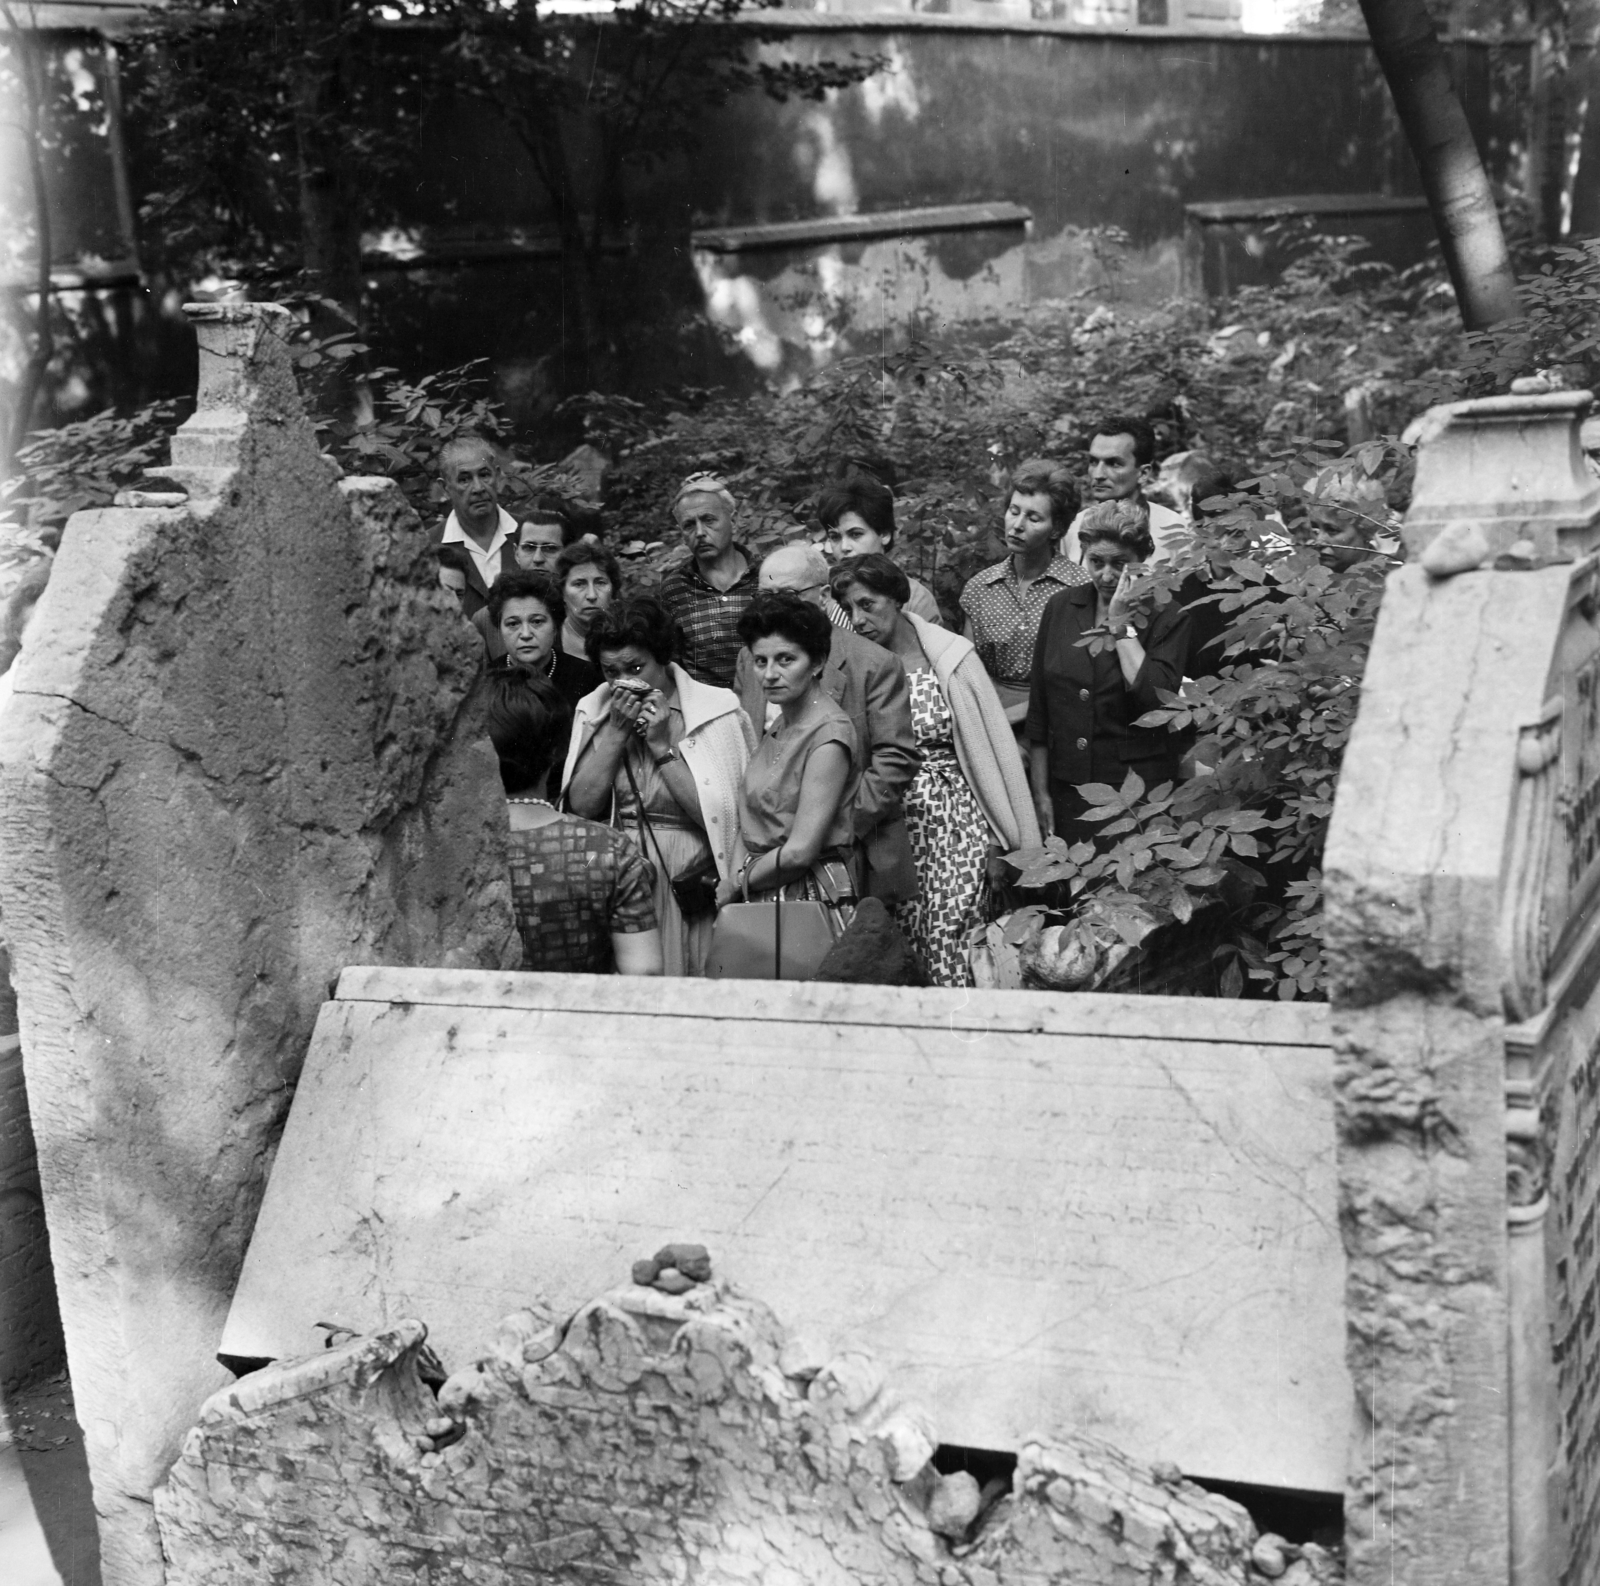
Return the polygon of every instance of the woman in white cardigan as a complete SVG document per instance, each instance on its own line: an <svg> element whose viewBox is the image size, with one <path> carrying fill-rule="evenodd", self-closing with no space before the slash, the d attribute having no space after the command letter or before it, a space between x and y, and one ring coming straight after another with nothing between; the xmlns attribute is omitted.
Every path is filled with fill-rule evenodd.
<svg viewBox="0 0 1600 1586"><path fill-rule="evenodd" d="M837 566L830 581L834 599L850 616L856 632L900 657L910 685L913 730L924 761L902 801L920 885L918 896L898 909L899 920L932 983L949 986L972 985L966 939L982 920L986 858L994 846L1007 852L1041 843L1026 772L999 697L972 644L904 609L910 594L908 577L887 556L860 556Z"/></svg>
<svg viewBox="0 0 1600 1586"><path fill-rule="evenodd" d="M630 831L656 872L654 892L666 975L701 975L709 952L717 884L736 875L745 857L739 826L739 801L745 767L757 737L732 691L698 682L675 663L682 637L676 623L655 599L635 597L617 602L594 618L586 637L587 649L607 681L578 702L563 781L564 796L574 813ZM687 918L680 896L695 877L700 906L691 902Z"/></svg>

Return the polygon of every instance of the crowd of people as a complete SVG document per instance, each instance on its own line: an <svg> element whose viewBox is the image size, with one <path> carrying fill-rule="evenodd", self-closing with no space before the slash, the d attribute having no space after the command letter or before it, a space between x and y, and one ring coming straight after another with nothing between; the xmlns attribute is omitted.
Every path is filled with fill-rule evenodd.
<svg viewBox="0 0 1600 1586"><path fill-rule="evenodd" d="M1016 468L1002 493L1005 557L972 577L960 595L961 632L949 627L932 592L895 562L895 480L886 464L850 464L819 493L813 529L759 559L736 538L738 504L726 480L711 472L685 478L668 506L688 553L652 593L630 592L616 560L567 503L544 497L518 521L502 504L500 458L489 440L469 433L447 443L439 462L451 509L437 541L439 576L483 638L488 659L489 721L507 801L514 903L527 969L705 975L719 910L736 901L779 898L822 902L845 926L863 898L879 898L891 911L929 985L970 986L969 939L989 915L994 856L1038 845L1045 836L1096 841L1081 787L1121 781L1131 767L1151 785L1178 776L1178 739L1137 721L1202 664L1204 611L1179 599L1152 611L1132 597L1142 567L1173 555L1192 518L1148 496L1155 477L1155 437L1144 419L1114 415L1090 439L1086 506L1067 467L1039 459ZM1231 488L1227 478L1196 462L1179 481L1178 503L1188 509Z"/></svg>

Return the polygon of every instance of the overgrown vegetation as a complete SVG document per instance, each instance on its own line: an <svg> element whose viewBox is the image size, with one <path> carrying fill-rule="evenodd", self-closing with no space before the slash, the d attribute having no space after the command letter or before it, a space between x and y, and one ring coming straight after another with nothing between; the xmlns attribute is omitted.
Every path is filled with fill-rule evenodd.
<svg viewBox="0 0 1600 1586"><path fill-rule="evenodd" d="M679 549L665 512L674 482L696 468L724 471L743 503L742 536L755 553L810 530L809 507L824 476L844 456L890 458L898 474L899 560L933 586L948 610L973 569L999 558L1000 485L1008 468L1032 454L1078 460L1091 421L1108 410L1151 414L1169 451L1200 449L1231 469L1239 486L1204 527L1186 563L1149 579L1148 600L1172 599L1183 577L1202 575L1227 621L1214 667L1149 720L1191 734L1202 774L1172 787L1096 789L1112 847L1051 843L1015 858L1019 894L988 940L1001 983L1039 983L1042 957L1098 983L1126 951L1162 928L1206 921L1223 993L1311 997L1322 993L1320 863L1342 757L1386 575L1398 560L1397 521L1408 500L1413 459L1396 432L1429 402L1505 389L1513 378L1545 370L1560 385L1600 379L1600 241L1554 251L1524 284L1529 318L1464 339L1438 276L1363 265L1353 242L1284 234L1292 260L1280 284L1217 303L1180 303L1143 317L1048 304L988 339L937 347L917 338L896 355L838 362L795 391L744 398L680 389L653 406L595 393L568 403L593 446L613 459L603 502L608 534L637 587L652 587ZM433 461L442 442L462 426L489 429L511 445L518 492L578 484L507 432L479 371L468 365L411 384L379 369L360 419L330 415L326 379L359 350L347 334L320 341L307 329L298 356L326 444L349 471L391 473L426 517L440 510ZM172 411L100 418L39 439L26 453L27 478L10 483L9 509L46 537L72 506L105 499L157 456Z"/></svg>

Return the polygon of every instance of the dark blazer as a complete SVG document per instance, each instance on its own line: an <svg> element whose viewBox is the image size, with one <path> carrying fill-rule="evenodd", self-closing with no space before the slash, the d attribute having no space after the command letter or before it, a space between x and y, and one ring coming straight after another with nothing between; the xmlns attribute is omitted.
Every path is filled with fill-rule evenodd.
<svg viewBox="0 0 1600 1586"><path fill-rule="evenodd" d="M912 730L908 686L903 666L895 655L849 630L835 628L831 635L830 655L821 679L823 690L849 715L865 758L854 806L854 829L866 852L868 895L897 900L910 899L917 890L917 876L902 812L902 796L923 761ZM759 734L764 728L767 704L747 648L740 649L732 687Z"/></svg>
<svg viewBox="0 0 1600 1586"><path fill-rule="evenodd" d="M490 592L479 573L474 559L464 544L456 542L443 543L444 524L440 525L434 543L439 583L456 595L464 615L470 619L487 604ZM500 552L500 571L502 575L518 570L515 554L515 529L508 537Z"/></svg>
<svg viewBox="0 0 1600 1586"><path fill-rule="evenodd" d="M1181 684L1191 638L1191 616L1175 602L1161 609L1148 624L1136 623L1147 654L1133 687L1126 684L1118 657L1109 649L1093 654L1079 643L1095 625L1098 594L1092 584L1066 589L1049 599L1042 615L1034 652L1026 730L1030 742L1047 746L1050 782L1075 786L1094 781L1118 785L1131 767L1149 784L1176 779L1181 742L1165 728L1143 728L1132 725L1143 712L1161 707L1158 690L1175 692Z"/></svg>

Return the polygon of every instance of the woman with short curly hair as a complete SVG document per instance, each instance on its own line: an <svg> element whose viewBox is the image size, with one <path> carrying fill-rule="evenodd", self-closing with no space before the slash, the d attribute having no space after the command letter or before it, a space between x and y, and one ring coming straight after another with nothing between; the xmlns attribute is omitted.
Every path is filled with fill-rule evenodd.
<svg viewBox="0 0 1600 1586"><path fill-rule="evenodd" d="M739 828L739 803L744 770L755 741L754 731L732 691L695 681L678 663L682 637L674 618L652 597L627 597L593 616L584 642L606 681L578 704L564 780L565 793L574 812L631 831L656 871L655 899L668 975L702 975L710 945L716 885L734 876L745 856ZM694 897L686 915L683 897Z"/></svg>
<svg viewBox="0 0 1600 1586"><path fill-rule="evenodd" d="M861 767L861 752L850 716L822 689L821 678L830 653L833 627L820 608L790 590L759 591L737 626L767 703L779 707L745 768L740 809L741 833L749 856L739 875L723 886L720 901L779 892L790 898L815 898L849 906L858 894L849 859L854 840L853 801Z"/></svg>
<svg viewBox="0 0 1600 1586"><path fill-rule="evenodd" d="M1009 477L1003 528L1008 557L972 576L959 599L965 616L964 634L974 645L1013 726L1019 726L1026 716L1034 641L1045 605L1058 591L1088 582L1084 569L1061 552L1060 542L1079 511L1079 494L1075 480L1065 467L1038 458L1022 462Z"/></svg>
<svg viewBox="0 0 1600 1586"><path fill-rule="evenodd" d="M1190 642L1191 616L1175 601L1154 612L1143 610L1134 597L1134 583L1154 549L1147 511L1140 500L1107 501L1090 508L1077 520L1083 560L1090 582L1052 596L1041 619L1032 666L1026 731L1033 747L1028 770L1041 831L1073 843L1101 839L1101 826L1083 818L1089 806L1080 788L1088 783L1120 786L1131 769L1150 787L1178 779L1181 739L1164 729L1137 726L1139 716L1164 704L1161 695L1180 689Z"/></svg>

